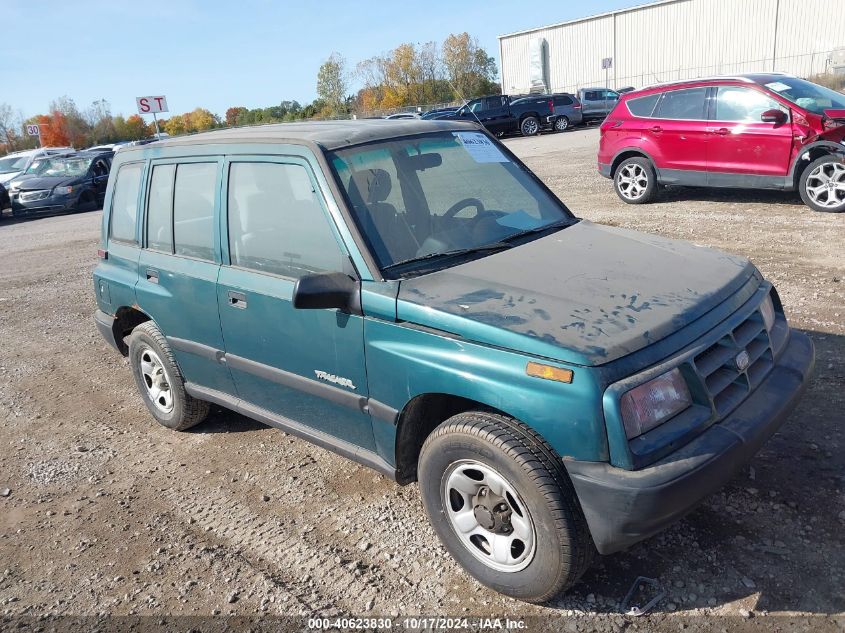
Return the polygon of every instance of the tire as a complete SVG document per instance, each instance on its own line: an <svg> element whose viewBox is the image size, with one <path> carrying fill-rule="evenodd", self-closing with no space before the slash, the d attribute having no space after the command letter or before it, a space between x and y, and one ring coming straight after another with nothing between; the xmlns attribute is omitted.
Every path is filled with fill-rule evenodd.
<svg viewBox="0 0 845 633"><path fill-rule="evenodd" d="M425 441L419 460L419 482L423 503L430 521L445 547L467 572L483 584L501 593L524 601L542 603L572 586L593 561L595 549L573 487L560 458L549 445L524 424L503 415L477 411L458 414L442 423ZM506 555L497 560L490 551L495 543L511 543L497 551ZM458 492L456 485L478 485L476 494ZM493 511L507 507L507 514L493 514L483 503L482 497L493 504ZM489 482L490 486L486 495L481 489Z"/></svg>
<svg viewBox="0 0 845 633"><path fill-rule="evenodd" d="M523 136L533 136L538 134L540 127L538 118L534 116L527 116L520 122L520 131Z"/></svg>
<svg viewBox="0 0 845 633"><path fill-rule="evenodd" d="M829 154L821 157L810 163L802 173L799 182L799 191L803 202L814 211L838 213L845 211L845 156L837 154ZM827 186L829 182L833 186Z"/></svg>
<svg viewBox="0 0 845 633"><path fill-rule="evenodd" d="M182 431L197 425L207 417L210 403L193 398L185 391L183 378L164 336L153 322L149 321L139 325L133 330L129 340L129 361L135 381L142 398L153 417L163 426L176 431Z"/></svg>
<svg viewBox="0 0 845 633"><path fill-rule="evenodd" d="M562 132L568 129L570 125L569 119L565 116L561 116L556 119L554 125L554 129L558 132Z"/></svg>
<svg viewBox="0 0 845 633"><path fill-rule="evenodd" d="M656 174L651 162L645 157L633 157L625 160L618 166L614 174L614 187L619 198L627 204L645 204L651 202L655 197L658 189Z"/></svg>

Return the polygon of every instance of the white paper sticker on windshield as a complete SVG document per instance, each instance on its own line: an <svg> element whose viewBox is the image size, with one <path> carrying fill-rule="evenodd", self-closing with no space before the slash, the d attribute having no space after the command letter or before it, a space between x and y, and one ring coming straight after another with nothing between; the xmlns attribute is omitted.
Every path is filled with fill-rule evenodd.
<svg viewBox="0 0 845 633"><path fill-rule="evenodd" d="M785 91L790 89L790 86L781 82L774 82L766 84L766 87L774 91L779 92Z"/></svg>
<svg viewBox="0 0 845 633"><path fill-rule="evenodd" d="M476 162L481 163L509 162L509 160L493 143L487 136L482 133L476 132L453 132L454 136L460 141L463 146Z"/></svg>

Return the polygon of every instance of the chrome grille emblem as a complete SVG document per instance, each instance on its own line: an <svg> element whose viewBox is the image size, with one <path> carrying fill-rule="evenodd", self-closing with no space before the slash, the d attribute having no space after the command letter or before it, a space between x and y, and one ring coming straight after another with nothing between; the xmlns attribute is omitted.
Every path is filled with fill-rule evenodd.
<svg viewBox="0 0 845 633"><path fill-rule="evenodd" d="M749 367L750 363L750 357L747 351L743 350L735 358L735 363L737 370L741 371L745 371Z"/></svg>

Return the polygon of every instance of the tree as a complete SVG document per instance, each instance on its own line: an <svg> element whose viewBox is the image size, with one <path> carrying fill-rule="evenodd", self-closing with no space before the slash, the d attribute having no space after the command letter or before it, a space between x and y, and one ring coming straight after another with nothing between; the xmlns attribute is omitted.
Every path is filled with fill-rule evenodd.
<svg viewBox="0 0 845 633"><path fill-rule="evenodd" d="M317 94L331 112L336 115L344 111L347 82L345 67L346 61L340 54L333 52L326 62L322 64L318 72L317 81Z"/></svg>
<svg viewBox="0 0 845 633"><path fill-rule="evenodd" d="M126 125L125 138L122 140L140 140L147 137L147 128L145 123L139 114L134 114L126 119Z"/></svg>
<svg viewBox="0 0 845 633"><path fill-rule="evenodd" d="M470 37L468 33L449 35L443 43L443 62L448 80L460 99L468 99L488 93L495 86L494 81L497 75L495 60L480 46L475 38Z"/></svg>
<svg viewBox="0 0 845 633"><path fill-rule="evenodd" d="M71 140L65 115L56 110L49 115L36 115L34 122L40 126L41 144L46 147L62 147L71 145Z"/></svg>
<svg viewBox="0 0 845 633"><path fill-rule="evenodd" d="M55 115L56 113L61 114L63 120L64 132L67 139L66 143L76 148L83 148L89 145L91 127L86 119L79 111L73 99L67 96L61 96L50 104L50 111Z"/></svg>
<svg viewBox="0 0 845 633"><path fill-rule="evenodd" d="M238 117L241 116L248 111L246 107L231 107L226 110L225 117L225 121L227 126L232 127L238 125Z"/></svg>

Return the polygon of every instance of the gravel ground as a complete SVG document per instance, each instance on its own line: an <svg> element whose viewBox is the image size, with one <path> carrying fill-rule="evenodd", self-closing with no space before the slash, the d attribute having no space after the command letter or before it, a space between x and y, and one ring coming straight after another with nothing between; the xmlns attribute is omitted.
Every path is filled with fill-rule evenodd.
<svg viewBox="0 0 845 633"><path fill-rule="evenodd" d="M369 469L215 406L208 422L184 434L156 426L138 397L126 362L101 340L90 317L95 308L91 281L101 217L100 212L0 222L0 252L5 254L0 274L0 611L10 623L21 616L203 616L216 615L507 616L556 630L845 630L845 462L842 432L845 413L845 216L810 212L794 194L745 191L667 190L655 205L625 206L595 170L597 130L575 130L567 133L506 141L581 218L698 242L750 257L779 290L793 326L809 332L817 347L817 372L809 391L786 425L734 481L673 528L625 552L601 559L573 590L541 608L505 598L473 582L446 554L425 519L416 486L399 487ZM668 594L646 619L623 618L619 604L638 575L657 579Z"/></svg>

